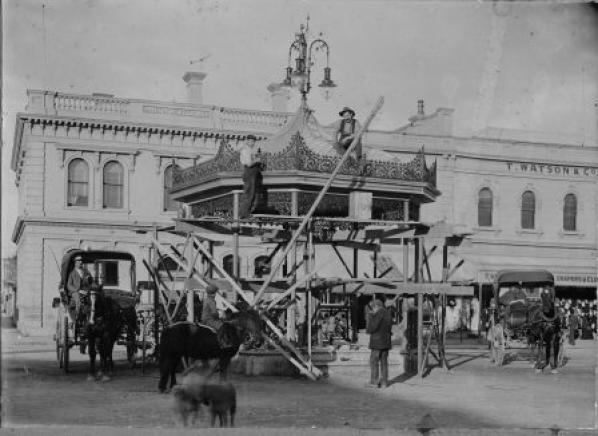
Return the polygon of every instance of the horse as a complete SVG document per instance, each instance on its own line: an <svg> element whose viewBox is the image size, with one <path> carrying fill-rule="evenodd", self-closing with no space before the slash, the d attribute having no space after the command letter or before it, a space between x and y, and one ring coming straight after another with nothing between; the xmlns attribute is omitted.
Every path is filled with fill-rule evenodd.
<svg viewBox="0 0 598 436"><path fill-rule="evenodd" d="M109 375L114 373L114 365L112 356L114 345L120 335L123 326L127 326L127 340L133 340L136 326L134 308L121 308L117 301L104 294L100 285L92 285L88 295L85 299L87 304L81 304L84 313L83 330L88 343L88 350L90 363L88 380L98 379L104 381L111 380ZM98 353L100 358L100 369L96 374L96 357Z"/></svg>
<svg viewBox="0 0 598 436"><path fill-rule="evenodd" d="M231 359L236 355L247 333L258 338L262 338L261 327L261 321L256 311L248 308L240 308L239 312L231 314L224 324L224 334L228 337L230 346L221 349L216 332L210 327L190 322L178 322L164 328L160 339L159 358L160 378L158 387L160 392L165 393L169 376L171 389L176 383L176 369L181 359L200 359L205 363L211 359L219 359L219 372L221 381L226 380Z"/></svg>
<svg viewBox="0 0 598 436"><path fill-rule="evenodd" d="M536 361L534 367L537 372L541 372L544 368L550 364L551 356L553 360L551 367L555 370L558 366L558 361L560 341L560 317L553 303L543 298L542 304L531 308L528 317L528 322L529 328L527 334L529 346L535 345L537 349ZM543 348L545 352L545 360L541 357Z"/></svg>

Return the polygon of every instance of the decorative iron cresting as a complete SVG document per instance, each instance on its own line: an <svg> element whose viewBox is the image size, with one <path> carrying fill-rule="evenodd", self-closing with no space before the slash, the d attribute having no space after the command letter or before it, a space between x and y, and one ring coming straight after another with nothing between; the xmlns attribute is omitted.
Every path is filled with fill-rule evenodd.
<svg viewBox="0 0 598 436"><path fill-rule="evenodd" d="M372 160L366 158L359 161L352 159L347 160L340 169L341 175L423 182L436 186L436 162L429 168L427 168L423 146L415 157L408 162ZM325 155L314 152L306 145L302 135L298 132L291 137L290 144L281 151L273 153L262 153L262 161L264 165L263 173L267 180L268 172L279 171L292 171L296 170L331 174L340 160L341 155ZM178 190L203 183L217 177L219 173L232 173L241 177L242 169L239 158L239 151L233 149L229 142L223 141L220 146L214 158L186 169L175 170L173 178L173 192Z"/></svg>

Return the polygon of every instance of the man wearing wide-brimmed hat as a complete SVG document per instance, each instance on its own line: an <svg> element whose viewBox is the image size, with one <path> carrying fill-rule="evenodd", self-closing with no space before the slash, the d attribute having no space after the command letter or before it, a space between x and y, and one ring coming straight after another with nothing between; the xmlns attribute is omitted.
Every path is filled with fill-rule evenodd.
<svg viewBox="0 0 598 436"><path fill-rule="evenodd" d="M355 111L349 107L345 107L338 113L342 118L334 124L336 131L337 151L342 154L349 148L357 132L361 127L360 123L355 118ZM351 156L358 159L361 158L362 149L361 140L360 140L354 149L354 151Z"/></svg>
<svg viewBox="0 0 598 436"><path fill-rule="evenodd" d="M241 203L240 213L240 217L244 218L255 212L258 206L259 200L259 196L262 190L262 176L261 172L262 168L261 154L259 149L255 150L256 135L248 134L245 143L240 149L240 160L243 167L243 174L244 192L243 199Z"/></svg>

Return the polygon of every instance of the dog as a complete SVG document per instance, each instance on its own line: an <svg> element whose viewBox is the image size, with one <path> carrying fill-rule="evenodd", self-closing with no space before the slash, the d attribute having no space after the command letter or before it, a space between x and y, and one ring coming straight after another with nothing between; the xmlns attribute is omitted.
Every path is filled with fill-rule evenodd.
<svg viewBox="0 0 598 436"><path fill-rule="evenodd" d="M236 391L234 387L231 383L218 383L209 380L214 371L204 366L199 366L193 365L183 373L182 384L173 387L173 393L175 401L175 411L179 417L184 427L192 426L201 412L201 405L209 406L212 427L215 426L216 418L218 416L221 427L228 425L228 418L230 414L230 427L234 426L234 416L236 412Z"/></svg>
<svg viewBox="0 0 598 436"><path fill-rule="evenodd" d="M230 416L230 426L234 427L234 418L236 411L236 391L233 385L229 382L225 383L208 383L204 384L201 390L201 402L205 405L209 407L211 419L211 427L215 426L216 417L218 415L220 426L225 428L228 424L228 416Z"/></svg>

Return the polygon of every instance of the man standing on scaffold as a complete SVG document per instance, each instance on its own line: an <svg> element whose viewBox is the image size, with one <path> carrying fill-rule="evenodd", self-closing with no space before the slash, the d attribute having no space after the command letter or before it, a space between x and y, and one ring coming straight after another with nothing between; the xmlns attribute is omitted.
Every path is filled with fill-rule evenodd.
<svg viewBox="0 0 598 436"><path fill-rule="evenodd" d="M240 148L240 160L243 167L243 181L244 187L243 198L241 203L240 218L246 218L251 214L255 212L258 207L259 197L262 190L262 169L261 154L259 148L256 153L255 147L256 137L251 135L247 135L245 144Z"/></svg>

